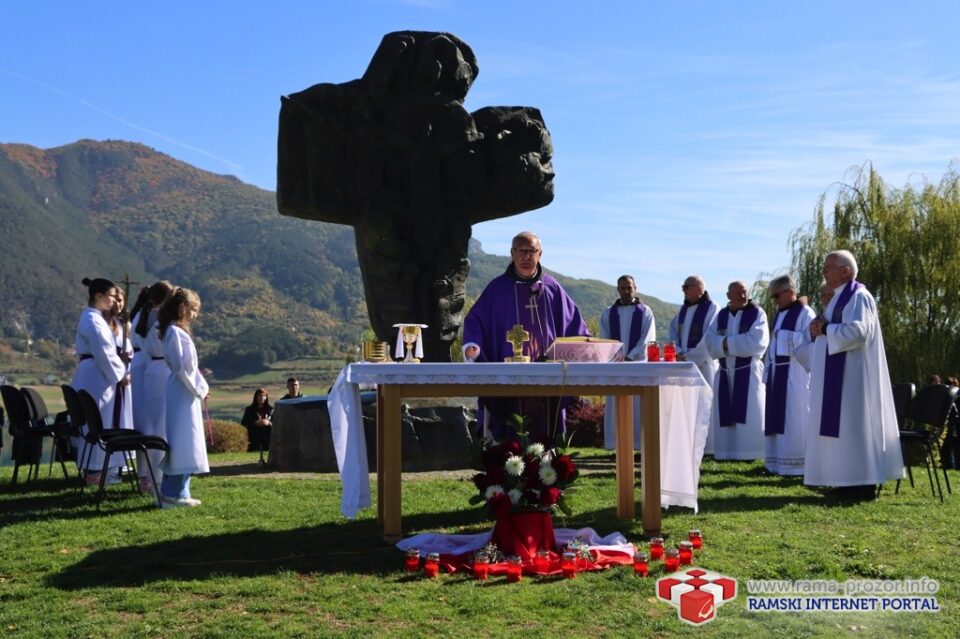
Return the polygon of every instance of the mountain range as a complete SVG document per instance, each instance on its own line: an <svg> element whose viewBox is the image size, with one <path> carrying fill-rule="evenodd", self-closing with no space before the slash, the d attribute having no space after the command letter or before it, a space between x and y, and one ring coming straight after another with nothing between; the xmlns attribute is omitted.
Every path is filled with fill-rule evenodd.
<svg viewBox="0 0 960 639"><path fill-rule="evenodd" d="M207 172L135 142L83 140L45 150L24 144L0 144L0 299L4 299L0 322L0 341L13 344L44 339L71 345L78 316L87 299L81 278L101 276L120 281L129 276L133 296L140 286L163 278L198 291L204 303L200 321L195 325L202 356L223 345L280 333L303 352L275 352L274 357L311 353L338 358L353 350L368 323L351 227L280 216L274 193L243 183L234 177ZM585 317L594 318L617 297L614 286L595 280L581 280L553 273L579 304ZM470 241L471 272L467 284L468 297L476 297L488 280L502 272L510 258L485 253L478 242ZM654 311L661 336L678 306L644 297Z"/></svg>

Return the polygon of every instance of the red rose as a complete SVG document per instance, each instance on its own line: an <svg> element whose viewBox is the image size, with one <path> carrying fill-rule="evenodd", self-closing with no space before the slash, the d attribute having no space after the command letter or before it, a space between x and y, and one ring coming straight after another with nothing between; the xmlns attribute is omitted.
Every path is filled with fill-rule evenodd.
<svg viewBox="0 0 960 639"><path fill-rule="evenodd" d="M488 503L495 517L500 517L509 513L512 505L511 501L508 495L504 493L498 493L489 499Z"/></svg>
<svg viewBox="0 0 960 639"><path fill-rule="evenodd" d="M506 442L503 446L507 453L516 455L520 456L522 452L521 444L519 440L513 440Z"/></svg>
<svg viewBox="0 0 960 639"><path fill-rule="evenodd" d="M540 500L542 505L547 506L551 506L557 503L560 497L560 490L553 486L541 490Z"/></svg>
<svg viewBox="0 0 960 639"><path fill-rule="evenodd" d="M573 477L577 471L574 463L569 455L558 455L553 461L553 466L557 473L558 481L567 481Z"/></svg>
<svg viewBox="0 0 960 639"><path fill-rule="evenodd" d="M499 467L490 468L486 474L486 481L488 486L498 484L502 486L505 485L507 479L505 470L502 464Z"/></svg>

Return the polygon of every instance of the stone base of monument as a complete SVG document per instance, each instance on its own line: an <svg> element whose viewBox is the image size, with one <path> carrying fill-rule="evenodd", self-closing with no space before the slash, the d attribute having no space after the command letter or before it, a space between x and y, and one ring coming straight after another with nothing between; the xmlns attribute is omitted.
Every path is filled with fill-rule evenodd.
<svg viewBox="0 0 960 639"><path fill-rule="evenodd" d="M408 472L470 468L469 447L473 440L472 434L475 423L475 410L464 406L426 406L414 408L403 405L401 426L402 470ZM338 472L325 396L318 396L289 401L278 401L274 406L273 423L267 464L272 470L286 471ZM375 421L376 407L373 394L364 393L363 402L365 437L370 468L376 469L376 432Z"/></svg>

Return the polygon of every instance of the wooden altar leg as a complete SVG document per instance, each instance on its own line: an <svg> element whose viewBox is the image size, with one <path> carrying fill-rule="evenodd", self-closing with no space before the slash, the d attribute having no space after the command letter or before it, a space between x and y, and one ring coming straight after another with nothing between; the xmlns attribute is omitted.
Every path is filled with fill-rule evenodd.
<svg viewBox="0 0 960 639"><path fill-rule="evenodd" d="M642 524L645 535L658 535L661 531L660 440L660 408L659 386L644 386L641 396L643 422L643 451L641 463L641 473L643 489L642 514Z"/></svg>
<svg viewBox="0 0 960 639"><path fill-rule="evenodd" d="M384 457L383 434L385 422L384 421L384 401L382 389L382 385L377 385L377 392L376 417L376 465L377 487L377 521L378 525L382 526L384 522L383 515L383 461Z"/></svg>
<svg viewBox="0 0 960 639"><path fill-rule="evenodd" d="M616 472L617 494L617 516L624 519L633 519L635 515L635 480L633 428L633 398L629 395L617 395L616 400L617 420L616 429Z"/></svg>
<svg viewBox="0 0 960 639"><path fill-rule="evenodd" d="M394 543L402 537L401 485L401 440L400 387L393 385L383 385L382 390L383 407L382 452L382 463L378 458L378 469L383 468L377 485L381 488L383 510L383 534L386 541Z"/></svg>

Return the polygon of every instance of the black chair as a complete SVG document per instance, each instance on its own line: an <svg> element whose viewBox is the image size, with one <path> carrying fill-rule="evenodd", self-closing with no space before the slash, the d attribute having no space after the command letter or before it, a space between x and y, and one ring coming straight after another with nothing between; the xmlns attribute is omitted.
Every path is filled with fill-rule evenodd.
<svg viewBox="0 0 960 639"><path fill-rule="evenodd" d="M77 391L87 425L87 433L104 452L104 459L96 501L98 511L103 498L110 456L114 453L121 452L129 458L131 453L157 449L169 453L169 447L166 441L161 437L143 434L130 429L116 429L109 431L104 430L100 411L96 401L87 391ZM144 454L154 489L158 507L162 504L158 482L148 455ZM117 433L114 435L104 437L105 433ZM135 490L139 490L139 486L134 484Z"/></svg>
<svg viewBox="0 0 960 639"><path fill-rule="evenodd" d="M34 430L31 420L31 414L25 397L16 387L9 385L1 385L0 391L9 421L9 432L12 438L11 451L11 457L14 463L14 470L10 486L16 486L20 466L28 466L27 482L38 477L42 451L43 437L50 435L40 430Z"/></svg>
<svg viewBox="0 0 960 639"><path fill-rule="evenodd" d="M70 424L63 413L56 416L51 416L41 395L34 388L22 387L21 392L25 397L30 414L30 418L33 429L53 439L53 445L50 457L48 476L52 473L53 459L58 458L65 478L69 477L64 460L70 445Z"/></svg>
<svg viewBox="0 0 960 639"><path fill-rule="evenodd" d="M916 394L916 386L912 383L898 383L893 385L893 395L896 415L897 417L899 430L906 430L905 426L905 422L908 415L912 401Z"/></svg>
<svg viewBox="0 0 960 639"><path fill-rule="evenodd" d="M907 418L906 428L900 430L900 442L904 451L909 446L919 445L924 454L924 458L932 493L943 501L943 493L937 472L933 452L938 446L959 388L939 384L925 387L919 391L913 399ZM904 452L904 459L911 485L913 488L914 482L910 466L907 462L907 456ZM952 493L946 470L942 470L948 493ZM895 492L899 490L900 480L898 480ZM933 486L936 479L936 490Z"/></svg>

